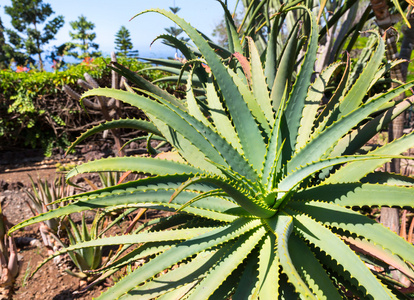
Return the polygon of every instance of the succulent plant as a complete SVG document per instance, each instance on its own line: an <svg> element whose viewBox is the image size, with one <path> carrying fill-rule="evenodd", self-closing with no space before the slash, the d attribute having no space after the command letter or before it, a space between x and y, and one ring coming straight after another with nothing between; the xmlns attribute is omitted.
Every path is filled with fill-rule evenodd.
<svg viewBox="0 0 414 300"><path fill-rule="evenodd" d="M395 268L413 280L414 246L359 211L360 207L385 206L413 207L413 179L394 174L374 172L377 168L414 145L414 133L365 154L359 152L361 147L384 126L410 105L406 102L394 103L392 98L414 86L414 81L372 96L367 96L371 88L383 74L384 41L377 33L371 56L362 72L350 83L350 60L329 65L313 82L312 77L317 53L318 39L316 19L306 7L283 7L277 15L265 51L260 51L252 38L246 37L241 41L226 9L232 50L221 51L184 20L169 12L157 9L146 11L165 15L184 30L198 49L194 50L165 35L187 57L181 69L188 73L186 98L183 102L117 64L112 67L142 88L139 95L132 90L95 89L87 91L82 97L101 96L118 99L143 110L150 120L118 120L106 123L86 133L76 143L92 133L113 126L147 127L148 131L164 137L176 151L174 160L163 160L147 157L118 157L89 162L78 166L67 174L67 179L84 172L129 171L148 173L151 177L65 198L60 201L71 201L67 205L25 221L12 228L11 232L37 222L99 207L105 210L147 208L176 212L171 216L151 220L128 235L99 238L68 247L65 251L119 244L124 245L102 272L111 272L138 260L145 259L143 264L101 295L99 299L135 298L202 299L252 298L269 299L340 299L349 296L378 299L396 299L404 297L384 271L368 269L373 264ZM282 52L277 51L276 42L282 19L293 10L307 17L307 38L298 39L298 26L290 35ZM342 69L343 76L334 93L326 91L332 75ZM299 71L295 72L293 65L302 46L306 46ZM320 107L322 97L330 97L327 106ZM131 245L138 246L129 252L124 251ZM359 247L364 253L352 251Z"/></svg>
<svg viewBox="0 0 414 300"><path fill-rule="evenodd" d="M12 236L7 236L7 231L11 226L3 214L1 207L0 208L0 299L12 299L12 295L14 290L14 283L17 276L18 276L19 270L18 254L14 239Z"/></svg>

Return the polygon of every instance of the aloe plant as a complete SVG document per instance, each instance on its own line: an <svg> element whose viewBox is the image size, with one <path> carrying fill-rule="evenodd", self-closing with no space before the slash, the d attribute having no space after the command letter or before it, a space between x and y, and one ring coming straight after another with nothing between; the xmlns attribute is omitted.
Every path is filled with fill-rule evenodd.
<svg viewBox="0 0 414 300"><path fill-rule="evenodd" d="M59 199L66 197L74 193L73 187L65 184L64 176L60 175L54 179L53 183L49 183L47 179L43 180L41 178L37 178L36 184L35 182L29 174L29 178L31 182L31 190L25 190L25 192L28 197L29 201L26 201L34 216L35 215L41 214L49 210L56 209L60 204L51 204ZM44 245L53 253L55 246L50 233L57 233L60 226L62 226L57 218L53 218L43 222L44 224L39 225L39 229Z"/></svg>
<svg viewBox="0 0 414 300"><path fill-rule="evenodd" d="M399 270L413 280L414 247L396 234L357 210L361 207L384 206L413 207L412 179L394 174L374 172L377 168L414 145L414 133L365 154L360 153L361 147L384 126L408 107L407 102L395 103L390 101L397 95L413 87L414 81L368 98L367 93L383 73L384 40L378 35L370 58L361 74L353 81L349 61L331 64L312 82L312 77L318 44L316 19L306 7L282 8L276 18L283 18L294 9L307 16L309 23L307 40L297 40L297 30L290 35L283 52L275 57L276 39L269 34L269 42L264 52L260 52L250 37L240 40L230 17L227 21L234 55L226 57L199 32L179 17L167 11L156 9L145 11L164 15L184 30L197 48L182 47L188 61L182 68L188 71L186 98L183 102L117 64L112 67L142 88L139 95L128 87L128 91L97 89L88 91L81 97L102 96L118 99L143 110L150 120L115 120L86 132L74 145L95 132L117 126L145 128L151 133L164 137L175 150L172 161L146 157L118 157L89 162L78 166L67 174L67 179L84 172L129 171L148 173L151 177L65 198L60 201L71 201L68 205L24 221L12 228L10 232L34 223L99 207L104 210L148 208L176 212L171 216L152 220L127 235L99 238L70 246L61 252L108 245L123 245L106 268L99 270L104 276L138 260L144 260L143 264L101 295L99 299L133 298L204 299L249 298L272 299L340 299L352 295L363 298L396 299L403 296L385 271L391 267ZM290 62L296 61L301 44L307 46L299 70L293 79ZM331 78L342 67L344 74L334 93L325 93ZM330 95L330 103L320 108L321 97ZM131 244L138 246L128 253ZM276 24L272 30L281 30ZM371 271L369 266L379 266ZM193 78L199 81L193 86Z"/></svg>
<svg viewBox="0 0 414 300"><path fill-rule="evenodd" d="M14 290L14 284L19 272L20 265L18 259L18 253L14 239L12 236L7 236L6 233L11 226L7 219L3 214L2 209L0 205L0 270L0 299L12 299Z"/></svg>

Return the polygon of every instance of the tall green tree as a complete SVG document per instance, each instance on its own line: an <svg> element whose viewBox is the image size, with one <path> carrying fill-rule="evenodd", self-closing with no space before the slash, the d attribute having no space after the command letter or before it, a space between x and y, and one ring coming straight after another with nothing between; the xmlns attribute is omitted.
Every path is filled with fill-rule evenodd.
<svg viewBox="0 0 414 300"><path fill-rule="evenodd" d="M11 6L5 6L5 13L11 16L11 24L15 30L9 29L7 31L10 43L13 45L16 50L25 49L26 54L30 56L37 55L40 69L43 69L43 60L41 54L42 54L44 45L48 44L55 36L58 31L64 24L64 17L60 15L50 20L41 28L46 21L54 12L52 9L50 4L43 3L43 0L11 0Z"/></svg>
<svg viewBox="0 0 414 300"><path fill-rule="evenodd" d="M138 50L131 50L133 49L133 45L131 39L129 30L124 26L121 26L120 30L116 33L115 38L115 48L117 51L117 55L123 55L129 57L137 57L139 54Z"/></svg>
<svg viewBox="0 0 414 300"><path fill-rule="evenodd" d="M99 45L93 42L96 37L96 33L92 32L95 27L94 23L87 20L84 15L79 16L77 21L70 22L73 31L69 32L70 37L76 42L69 43L69 49L67 54L76 58L82 59L86 57L97 57L101 55L101 51L94 51L99 49ZM77 48L81 51L72 51Z"/></svg>
<svg viewBox="0 0 414 300"><path fill-rule="evenodd" d="M170 26L172 27L165 28L164 27L165 31L176 38L183 33L183 31L182 29L177 27L178 26ZM176 14L182 9L179 7L175 7L169 7L170 11L174 14ZM182 41L187 42L191 39L188 38L180 37L179 39Z"/></svg>
<svg viewBox="0 0 414 300"><path fill-rule="evenodd" d="M4 69L8 64L6 55L5 50L5 45L6 47L4 32L4 27L0 17L0 69Z"/></svg>

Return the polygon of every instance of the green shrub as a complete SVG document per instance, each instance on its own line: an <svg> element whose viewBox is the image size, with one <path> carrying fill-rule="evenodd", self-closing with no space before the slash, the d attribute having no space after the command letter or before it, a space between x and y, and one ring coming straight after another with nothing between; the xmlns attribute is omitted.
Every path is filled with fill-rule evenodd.
<svg viewBox="0 0 414 300"><path fill-rule="evenodd" d="M110 85L110 78L111 70L106 66L110 62L109 58L98 58L87 64L83 63L75 65L69 65L65 70L54 72L43 72L36 70L18 73L10 69L0 70L0 116L0 144L12 146L33 147L42 147L48 155L53 147L67 147L70 139L75 137L78 133L66 131L66 128L72 128L80 127L91 121L81 108L79 104L69 98L62 90L64 83L71 86L76 90L80 90L76 86L77 80L83 78L83 74L87 72L104 86ZM130 59L120 57L118 61L134 71L138 71L146 67L146 64ZM161 76L161 72L145 71L147 78L156 79ZM82 123L73 123L80 119Z"/></svg>

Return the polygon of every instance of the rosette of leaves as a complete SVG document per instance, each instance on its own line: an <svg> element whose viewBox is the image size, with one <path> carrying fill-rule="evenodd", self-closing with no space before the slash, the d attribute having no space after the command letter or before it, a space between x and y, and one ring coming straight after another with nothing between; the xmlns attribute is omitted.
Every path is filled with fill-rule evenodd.
<svg viewBox="0 0 414 300"><path fill-rule="evenodd" d="M411 207L414 194L412 179L394 174L374 172L377 168L414 145L414 135L410 134L365 154L360 154L361 147L384 126L409 106L409 102L393 103L394 97L414 86L413 81L380 94L367 96L370 89L387 69L382 63L385 42L378 35L369 60L356 81L348 82L351 73L349 61L331 64L312 82L318 44L317 24L309 9L300 6L293 8L308 17L309 23L306 39L297 39L298 27L291 33L283 51L276 56L276 38L282 23L275 21L266 50L260 54L253 40L247 37L241 41L226 10L233 55L224 59L196 29L172 13L157 9L149 10L167 17L184 30L198 49L193 51L187 47L189 75L185 103L118 65L114 66L120 73L144 88L139 95L132 90L95 89L86 92L82 97L95 96L113 97L143 110L151 121L117 120L87 131L76 143L93 133L114 126L147 126L150 132L163 136L176 151L175 160L163 160L146 157L118 157L89 162L77 167L67 174L67 179L84 172L125 171L148 173L150 177L62 199L70 204L15 225L11 231L52 218L100 207L104 210L148 208L176 212L171 216L152 220L127 235L100 238L70 246L63 251L117 244L124 245L107 266L99 271L107 274L136 261L144 263L101 295L99 299L133 298L202 299L252 298L269 299L339 299L351 296L379 299L397 299L404 296L387 276L391 265L413 280L414 247L388 229L358 211L359 207L386 206ZM344 73L334 93L325 91L332 75L340 70ZM303 45L306 49L298 73L291 70ZM323 96L329 97L329 103L323 107L319 106ZM275 18L282 18L290 9L279 12ZM192 84L193 75L200 81L196 86ZM138 247L125 254L130 244ZM243 43L247 43L247 50L243 53ZM352 250L363 249L363 255Z"/></svg>

